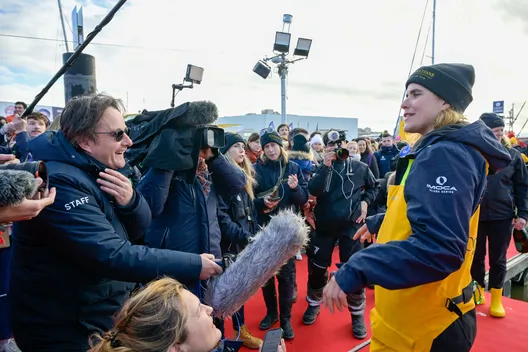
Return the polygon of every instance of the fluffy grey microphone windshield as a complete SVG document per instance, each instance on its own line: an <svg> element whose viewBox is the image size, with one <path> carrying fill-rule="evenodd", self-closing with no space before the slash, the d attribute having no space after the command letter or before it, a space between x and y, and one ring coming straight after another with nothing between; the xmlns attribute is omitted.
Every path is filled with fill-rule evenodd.
<svg viewBox="0 0 528 352"><path fill-rule="evenodd" d="M217 120L218 116L218 110L217 106L213 103L209 101L197 101L189 103L187 112L185 116L178 120L178 125L185 126L196 126L212 124Z"/></svg>
<svg viewBox="0 0 528 352"><path fill-rule="evenodd" d="M37 182L34 176L30 173L25 171L5 170L0 170L0 207L9 206L15 206L21 203L26 198L32 198L36 192L37 186Z"/></svg>
<svg viewBox="0 0 528 352"><path fill-rule="evenodd" d="M222 275L210 280L208 288L205 294L205 300L214 310L213 315L224 318L230 317L272 277L276 274L286 261L293 257L308 241L308 228L305 224L304 219L290 210L283 210L273 217L267 226L260 231L249 245L238 255L236 260Z"/></svg>

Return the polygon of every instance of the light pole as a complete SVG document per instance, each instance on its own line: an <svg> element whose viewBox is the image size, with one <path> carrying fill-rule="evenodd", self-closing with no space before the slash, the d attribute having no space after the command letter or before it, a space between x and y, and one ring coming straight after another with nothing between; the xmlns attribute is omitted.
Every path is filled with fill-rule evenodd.
<svg viewBox="0 0 528 352"><path fill-rule="evenodd" d="M187 68L186 75L183 80L183 82L190 82L190 85L185 85L184 83L180 84L172 84L172 92L171 107L174 108L175 106L175 98L177 94L181 91L186 88L193 89L195 84L201 84L203 76L204 68L200 67L190 64L188 64Z"/></svg>
<svg viewBox="0 0 528 352"><path fill-rule="evenodd" d="M285 14L283 16L283 26L282 31L276 31L275 41L273 49L275 56L268 58L266 57L258 61L252 70L257 74L264 79L268 78L271 71L271 66L267 63L270 61L277 66L278 73L281 79L281 124L287 124L286 111L286 79L288 74L289 64L308 58L309 52L311 47L312 41L311 39L303 38L298 38L297 45L293 54L293 58L288 58L291 38L290 27L293 15Z"/></svg>

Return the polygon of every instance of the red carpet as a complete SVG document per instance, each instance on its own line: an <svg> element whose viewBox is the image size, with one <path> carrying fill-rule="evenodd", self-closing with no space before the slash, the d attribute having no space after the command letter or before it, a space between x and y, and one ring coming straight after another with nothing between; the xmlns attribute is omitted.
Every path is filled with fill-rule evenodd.
<svg viewBox="0 0 528 352"><path fill-rule="evenodd" d="M298 301L294 304L292 314L292 324L296 335L295 339L287 343L287 352L333 351L346 352L362 342L353 338L351 330L351 319L348 312L330 314L328 310L323 308L315 324L308 326L302 325L302 316L307 306L305 299L307 283L307 261L304 259L297 264ZM506 319L495 319L488 315L489 304L478 308L478 332L476 341L472 351L478 352L511 351L528 351L528 324L526 320L528 316L528 303L505 298L503 302L507 313ZM264 316L266 311L261 291L246 304L246 323L251 333L258 337L263 338L266 333L258 328L259 322ZM368 324L368 313L374 305L374 291L367 289L367 306L366 315ZM226 322L226 337L232 335L231 322ZM334 262L337 262L337 253L334 251ZM369 351L368 346L360 351ZM489 294L486 301L490 301ZM246 352L250 349L241 349ZM273 327L279 327L278 323Z"/></svg>

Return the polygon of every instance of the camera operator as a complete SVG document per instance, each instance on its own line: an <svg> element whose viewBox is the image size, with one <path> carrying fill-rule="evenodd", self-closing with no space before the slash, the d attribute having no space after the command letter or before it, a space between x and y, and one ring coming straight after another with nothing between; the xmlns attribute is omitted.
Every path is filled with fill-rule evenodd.
<svg viewBox="0 0 528 352"><path fill-rule="evenodd" d="M61 131L48 132L30 141L30 149L35 159L46 162L49 186L57 189L56 201L30 221L15 223L10 288L10 320L16 342L23 351L87 351L90 334L107 330L113 326L113 315L119 310L137 282L147 282L165 274L181 280L204 279L222 271L207 253L202 255L154 249L139 245L151 221L151 212L143 197L134 190L128 178L118 170L124 170L126 164L123 154L132 145L121 113L122 103L108 95L97 94L73 98L67 103L61 117Z"/></svg>
<svg viewBox="0 0 528 352"><path fill-rule="evenodd" d="M332 253L337 241L339 241L339 254L341 263L347 262L350 256L363 248L363 244L357 240L353 240L354 235L366 218L368 205L375 199L377 192L377 183L367 164L348 158L348 149L339 149L339 145L345 138L344 132L332 130L323 135L325 147L324 164L318 168L308 186L309 193L317 198L315 213L316 235L311 241L308 253L309 259L308 293L307 300L309 304L303 316L303 324L310 325L314 323L320 311L323 295L323 291L328 279L328 268L332 262ZM366 305L364 290L362 289L347 295L348 306L352 317L352 327L353 335L359 339L364 339L367 333L364 318L364 310Z"/></svg>
<svg viewBox="0 0 528 352"><path fill-rule="evenodd" d="M246 183L246 178L244 172L228 161L218 148L224 146L224 131L212 125L206 126L198 124L196 134L190 133L188 143L182 143L184 148L188 145L189 153L185 150L165 151L164 158L178 158L177 153L186 154L191 154L190 149L195 147L197 134L212 132L216 134L215 140L221 137L221 144L209 143L208 138L200 139L199 152L196 157L197 165L196 170L192 169L174 171L154 167L149 169L138 185L138 189L144 196L152 211L153 221L146 235L146 241L150 247L176 250L189 253L210 253L217 259L222 258L221 243L221 232L217 216L218 204L217 195L228 197L236 195L244 190ZM201 298L202 288L197 276L190 280L180 280L196 295ZM182 128L177 132L180 138L185 139L186 129ZM198 117L188 116L192 121L198 121Z"/></svg>

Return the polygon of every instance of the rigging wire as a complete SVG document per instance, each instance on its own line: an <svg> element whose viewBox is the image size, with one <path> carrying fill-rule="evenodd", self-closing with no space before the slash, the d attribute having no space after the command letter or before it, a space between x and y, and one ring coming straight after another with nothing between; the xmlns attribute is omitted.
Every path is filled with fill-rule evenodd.
<svg viewBox="0 0 528 352"><path fill-rule="evenodd" d="M414 52L413 54L411 63L407 77L411 75L414 64L415 59L418 46L422 31L423 25L427 11L429 2L429 0L426 0L426 2L421 22L416 42ZM396 137L399 125L401 106L405 98L405 89L401 100L401 101L397 116L397 120L396 125L394 130L394 134Z"/></svg>
<svg viewBox="0 0 528 352"><path fill-rule="evenodd" d="M426 38L425 46L424 47L421 60L420 62L420 66L424 65L423 64L423 62L425 55L425 54L427 47L429 36L432 24L430 24L429 27Z"/></svg>
<svg viewBox="0 0 528 352"><path fill-rule="evenodd" d="M185 52L187 53L200 52L208 52L208 49L205 48L201 49L178 49L174 48L154 47L149 47L130 45L117 44L107 43L99 43L93 42L89 45L93 46L112 47L130 49L135 49L153 51ZM19 35L9 34L0 33L0 37L23 39L36 40L54 42L64 43L64 40L49 38L30 36ZM224 52L215 52L215 54L220 55L232 55L232 53ZM73 41L68 41L68 43L73 43Z"/></svg>

